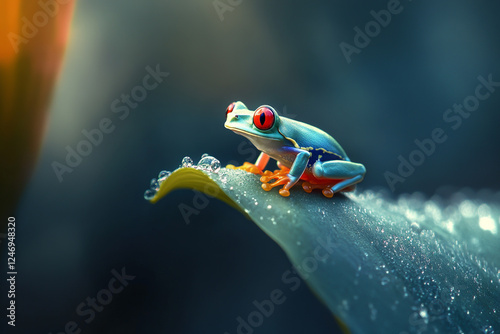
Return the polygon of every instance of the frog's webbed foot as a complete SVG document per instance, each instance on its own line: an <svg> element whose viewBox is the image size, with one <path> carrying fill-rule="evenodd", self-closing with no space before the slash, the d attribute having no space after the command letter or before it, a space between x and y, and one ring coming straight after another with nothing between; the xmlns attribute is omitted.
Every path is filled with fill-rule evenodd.
<svg viewBox="0 0 500 334"><path fill-rule="evenodd" d="M323 184L314 184L307 182L303 182L302 187L305 192L310 193L315 189L321 189L324 196L329 198L333 197L334 192L332 190L333 185Z"/></svg>
<svg viewBox="0 0 500 334"><path fill-rule="evenodd" d="M303 182L302 185L303 190L308 193L311 193L313 189L318 189L322 190L322 193L325 197L332 198L335 192L331 189L336 185L336 183L330 184L315 184L308 182ZM341 190L343 192L350 192L355 190L356 186L357 185L352 185L348 187Z"/></svg>
<svg viewBox="0 0 500 334"><path fill-rule="evenodd" d="M250 173L260 175L264 174L263 173L256 165L249 162L244 162L242 166L236 166L229 164L225 167L228 169L234 169L243 170Z"/></svg>
<svg viewBox="0 0 500 334"><path fill-rule="evenodd" d="M260 179L262 183L262 187L265 191L269 191L275 187L280 185L284 185L282 189L279 190L279 194L282 196L287 197L290 195L289 189L294 185L297 180L290 176L289 173L290 169L286 167L279 165L280 169L273 172L269 171L265 171ZM268 184L271 180L276 180L273 182Z"/></svg>

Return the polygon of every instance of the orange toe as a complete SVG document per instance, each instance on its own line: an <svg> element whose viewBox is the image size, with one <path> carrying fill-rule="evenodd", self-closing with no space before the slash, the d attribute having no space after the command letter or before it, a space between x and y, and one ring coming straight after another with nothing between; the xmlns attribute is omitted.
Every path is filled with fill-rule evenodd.
<svg viewBox="0 0 500 334"><path fill-rule="evenodd" d="M324 196L329 198L333 197L334 193L331 188L335 185L335 183L331 184L322 183L311 183L306 181L302 183L302 187L305 192L310 193L313 191L311 190L317 189L321 190Z"/></svg>
<svg viewBox="0 0 500 334"><path fill-rule="evenodd" d="M312 184L311 184L308 182L303 182L302 187L305 192L310 193L311 193L314 188L313 188Z"/></svg>
<svg viewBox="0 0 500 334"><path fill-rule="evenodd" d="M262 177L259 179L263 183L262 187L265 191L269 191L275 187L282 185L286 185L290 180L289 176L288 178L289 169L285 167L279 167L281 168L272 172L270 171L266 171L262 173ZM282 196L286 197L290 195L289 190L283 187L279 192Z"/></svg>
<svg viewBox="0 0 500 334"><path fill-rule="evenodd" d="M263 174L261 170L255 165L251 163L247 162L243 162L245 163L241 166L235 167L237 166L231 165L227 165L226 168L230 169L234 169L243 170L250 173L254 174L261 175Z"/></svg>
<svg viewBox="0 0 500 334"><path fill-rule="evenodd" d="M266 183L262 183L262 185L261 185L264 190L266 191L270 191L273 187L270 185Z"/></svg>
<svg viewBox="0 0 500 334"><path fill-rule="evenodd" d="M331 191L331 187L327 187L322 190L323 195L328 198L329 198L333 197L333 193L334 194L332 190Z"/></svg>
<svg viewBox="0 0 500 334"><path fill-rule="evenodd" d="M279 194L284 197L288 197L290 194L289 190L288 190L284 188L283 188L279 190Z"/></svg>

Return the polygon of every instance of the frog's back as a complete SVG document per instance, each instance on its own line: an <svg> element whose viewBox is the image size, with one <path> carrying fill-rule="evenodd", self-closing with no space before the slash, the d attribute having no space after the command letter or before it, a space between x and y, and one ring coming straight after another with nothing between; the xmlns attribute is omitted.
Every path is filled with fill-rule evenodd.
<svg viewBox="0 0 500 334"><path fill-rule="evenodd" d="M349 160L345 152L338 142L331 136L329 134L318 128L305 123L284 117L280 117L281 122L279 128L280 133L292 142L295 147L310 151L312 154L312 161L316 157L322 160Z"/></svg>

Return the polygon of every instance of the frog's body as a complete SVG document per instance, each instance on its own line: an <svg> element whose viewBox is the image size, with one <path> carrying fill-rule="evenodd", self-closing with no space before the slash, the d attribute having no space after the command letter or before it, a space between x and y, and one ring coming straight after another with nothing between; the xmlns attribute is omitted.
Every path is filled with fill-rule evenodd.
<svg viewBox="0 0 500 334"><path fill-rule="evenodd" d="M261 179L264 183L274 178L279 180L271 184L263 184L264 190L269 190L278 185L284 184L284 188L279 191L281 195L288 196L290 188L300 179L307 181L303 185L304 190L309 192L315 188L322 188L325 196L331 197L334 192L352 190L355 184L361 182L365 173L364 165L351 162L343 149L334 138L325 132L311 125L284 117L280 117L271 106L262 106L253 111L248 110L242 102L237 102L228 107L225 127L249 139L255 147L262 152L254 165L248 164L238 168L261 174L270 158L276 159L281 170L274 174L267 172Z"/></svg>

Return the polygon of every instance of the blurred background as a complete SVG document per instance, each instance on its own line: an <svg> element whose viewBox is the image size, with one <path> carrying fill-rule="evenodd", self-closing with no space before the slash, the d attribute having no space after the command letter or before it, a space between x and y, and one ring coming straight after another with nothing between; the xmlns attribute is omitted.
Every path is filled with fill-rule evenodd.
<svg viewBox="0 0 500 334"><path fill-rule="evenodd" d="M375 19L370 11L386 10L393 1L316 1L304 2L244 0L151 1L110 1L87 0L76 2L66 53L51 105L45 133L36 167L16 210L17 232L17 327L8 331L23 333L65 333L65 325L73 320L84 333L238 333L238 316L246 319L255 308L252 301L268 299L272 290L285 288L280 277L292 266L280 248L257 227L233 209L214 199L185 219L179 207L185 205L195 208L196 194L190 190L180 190L153 205L143 199L143 193L160 170L175 170L185 155L197 161L204 152L217 157L223 164L255 160L258 153L245 139L223 128L227 104L240 99L252 110L263 104L271 104L283 115L320 127L338 140L352 160L366 165L368 174L359 189L389 189L385 172L398 173L399 155L406 159L417 147L413 141L430 138L434 128L442 128L448 138L403 182L398 182L390 196L417 191L431 196L444 186L500 190L499 161L500 86L454 129L443 118L446 110L474 95L479 75L500 82L499 4L495 2L448 1L444 2L402 1L390 22L347 58L339 45L344 42L355 47L355 26L364 31L366 24ZM334 333L339 330L332 315L304 284L256 328L253 333ZM87 323L76 307L97 295L121 269L135 278ZM90 149L81 143L99 127L107 129ZM67 165L67 153L78 148L87 154ZM7 268L4 253L1 268ZM2 303L7 292L3 283Z"/></svg>

